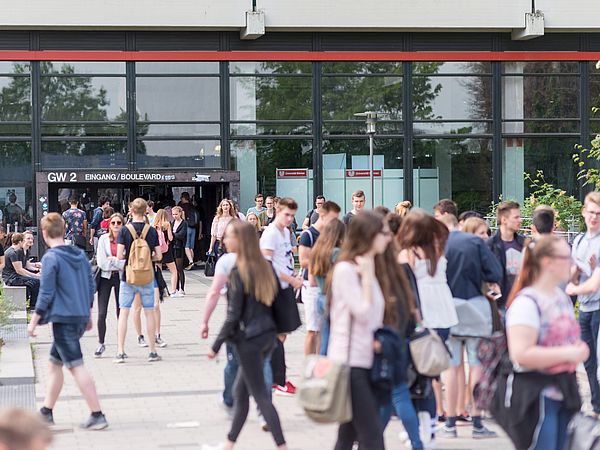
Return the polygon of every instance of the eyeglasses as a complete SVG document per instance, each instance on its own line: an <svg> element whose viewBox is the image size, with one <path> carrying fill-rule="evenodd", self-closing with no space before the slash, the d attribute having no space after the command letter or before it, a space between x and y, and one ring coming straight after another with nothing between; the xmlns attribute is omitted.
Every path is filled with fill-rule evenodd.
<svg viewBox="0 0 600 450"><path fill-rule="evenodd" d="M111 221L110 223L113 225L122 225L122 222L120 221Z"/></svg>

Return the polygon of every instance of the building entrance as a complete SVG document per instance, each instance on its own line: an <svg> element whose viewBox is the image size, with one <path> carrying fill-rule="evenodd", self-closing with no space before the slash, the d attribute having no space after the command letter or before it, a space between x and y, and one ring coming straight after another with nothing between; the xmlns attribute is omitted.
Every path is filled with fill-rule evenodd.
<svg viewBox="0 0 600 450"><path fill-rule="evenodd" d="M222 198L229 198L239 203L239 172L229 171L210 170L193 172L183 171L130 172L86 171L69 171L37 172L36 177L37 199L37 217L41 218L49 212L61 212L69 208L69 197L76 196L79 200L80 206L87 214L90 221L94 209L98 206L98 199L102 196L108 197L114 210L126 216L129 202L138 197L153 201L155 211L161 208L172 207L178 204L182 193L186 192L190 195L202 222L201 238L196 241L195 255L204 255L210 239L210 227L217 206Z"/></svg>

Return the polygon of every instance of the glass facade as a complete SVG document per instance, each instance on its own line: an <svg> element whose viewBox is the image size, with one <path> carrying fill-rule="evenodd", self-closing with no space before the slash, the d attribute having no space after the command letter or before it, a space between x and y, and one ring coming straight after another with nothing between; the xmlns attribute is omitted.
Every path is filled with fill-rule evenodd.
<svg viewBox="0 0 600 450"><path fill-rule="evenodd" d="M429 209L439 198L452 197L462 209L486 210L497 195L522 201L530 192L522 173L543 171L547 181L576 195L581 192L572 158L575 144L587 145L594 134L600 132L600 102L600 73L592 63L575 61L499 62L348 62L271 61L267 62L78 62L62 61L18 62L0 61L0 211L4 212L16 195L18 208L10 206L11 218L3 217L5 225L18 215L20 227L31 223L32 183L34 170L93 169L223 168L240 171L242 210L252 205L255 193L296 196L302 208L309 208L314 195L321 193L348 209L352 190L362 189L388 207L411 195L416 205ZM383 113L373 140L375 193L369 192L369 141L363 119L353 114L369 110Z"/></svg>

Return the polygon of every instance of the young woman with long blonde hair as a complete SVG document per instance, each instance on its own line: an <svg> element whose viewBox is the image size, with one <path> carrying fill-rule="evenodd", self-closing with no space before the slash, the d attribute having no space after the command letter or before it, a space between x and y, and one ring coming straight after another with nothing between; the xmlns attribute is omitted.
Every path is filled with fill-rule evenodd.
<svg viewBox="0 0 600 450"><path fill-rule="evenodd" d="M208 253L218 256L222 238L225 230L230 221L237 217L233 203L227 199L223 199L217 208L216 213L211 226L211 238Z"/></svg>
<svg viewBox="0 0 600 450"><path fill-rule="evenodd" d="M171 292L174 293L177 291L178 277L177 268L175 262L175 258L172 245L171 244L174 239L171 223L169 221L167 213L164 209L159 209L156 214L153 225L158 233L162 233L167 246L166 252L163 252L162 261L167 267L171 275Z"/></svg>

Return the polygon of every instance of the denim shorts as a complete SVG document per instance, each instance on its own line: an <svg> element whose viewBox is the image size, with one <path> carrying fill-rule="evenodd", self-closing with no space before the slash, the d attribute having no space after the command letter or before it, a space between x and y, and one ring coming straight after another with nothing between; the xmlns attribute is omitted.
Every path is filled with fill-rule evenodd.
<svg viewBox="0 0 600 450"><path fill-rule="evenodd" d="M480 341L480 338L470 337L464 337L450 336L446 343L446 344L452 355L450 366L453 367L458 367L460 364L463 351L463 343L465 346L467 354L467 359L470 366L476 366L480 365L478 357L478 345Z"/></svg>
<svg viewBox="0 0 600 450"><path fill-rule="evenodd" d="M80 344L80 339L84 334L87 323L52 323L53 337L53 342L50 351L50 361L57 365L63 365L69 369L83 365L83 357Z"/></svg>
<svg viewBox="0 0 600 450"><path fill-rule="evenodd" d="M196 229L192 227L188 227L187 230L187 236L186 241L185 248L189 248L193 249L195 247Z"/></svg>
<svg viewBox="0 0 600 450"><path fill-rule="evenodd" d="M139 293L141 298L142 307L145 309L154 309L154 282L139 286L130 284L123 281L120 282L119 297L119 304L120 308L131 308L136 294Z"/></svg>

